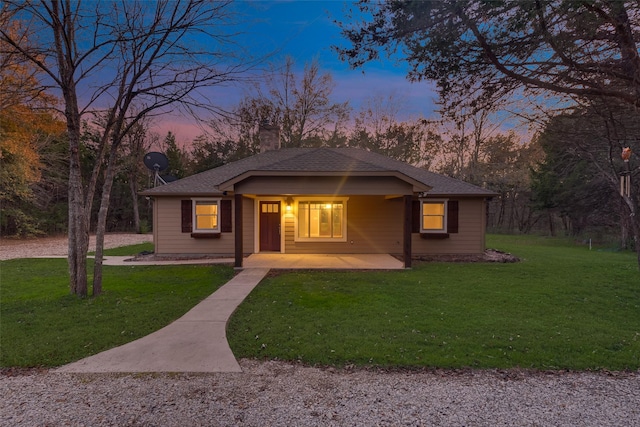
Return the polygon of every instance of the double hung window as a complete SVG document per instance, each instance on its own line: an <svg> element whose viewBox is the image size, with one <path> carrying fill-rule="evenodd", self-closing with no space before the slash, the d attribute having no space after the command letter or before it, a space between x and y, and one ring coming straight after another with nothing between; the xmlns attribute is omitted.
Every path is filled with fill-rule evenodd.
<svg viewBox="0 0 640 427"><path fill-rule="evenodd" d="M447 228L447 220L446 209L447 205L446 201L437 201L422 201L421 220L421 228L422 232L446 232Z"/></svg>
<svg viewBox="0 0 640 427"><path fill-rule="evenodd" d="M193 231L194 233L201 232L214 232L219 231L219 200L194 200L193 219L193 225L194 223Z"/></svg>

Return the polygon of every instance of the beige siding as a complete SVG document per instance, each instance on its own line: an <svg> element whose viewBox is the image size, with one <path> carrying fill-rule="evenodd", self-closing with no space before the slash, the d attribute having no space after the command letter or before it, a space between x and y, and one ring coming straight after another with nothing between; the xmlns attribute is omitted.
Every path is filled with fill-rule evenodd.
<svg viewBox="0 0 640 427"><path fill-rule="evenodd" d="M154 204L154 215L155 221L154 226L155 252L158 254L208 254L225 256L234 255L234 233L221 233L220 239L196 239L191 237L190 233L182 233L181 226L181 201L185 198L178 198L160 197L155 199Z"/></svg>
<svg viewBox="0 0 640 427"><path fill-rule="evenodd" d="M345 242L308 242L295 241L295 212L285 214L283 219L284 239L284 253L381 253L402 254L403 216L403 198L388 199L383 196L358 196L350 195L347 202L347 238ZM159 254L207 254L223 256L234 256L235 233L222 233L220 239L193 239L190 234L181 232L181 197L159 197L154 200L154 233L155 251ZM459 232L441 240L423 240L418 233L412 234L412 252L414 256L434 254L472 254L484 252L485 214L485 206L484 199L459 199ZM254 252L256 228L254 199L243 198L243 253L248 254Z"/></svg>
<svg viewBox="0 0 640 427"><path fill-rule="evenodd" d="M255 201L252 199L244 197L243 200L243 253L246 255L250 254L254 252L254 247L255 223L254 219L255 215L254 207Z"/></svg>
<svg viewBox="0 0 640 427"><path fill-rule="evenodd" d="M482 253L485 248L485 203L483 198L476 198L474 199L459 199L459 232L450 234L448 239L434 240L424 239L417 233L412 234L412 251L414 256L440 254L475 254Z"/></svg>
<svg viewBox="0 0 640 427"><path fill-rule="evenodd" d="M347 205L347 242L305 242L295 241L295 217L292 213L285 216L285 253L402 253L402 232L403 204L401 198L387 199L382 196L350 196Z"/></svg>

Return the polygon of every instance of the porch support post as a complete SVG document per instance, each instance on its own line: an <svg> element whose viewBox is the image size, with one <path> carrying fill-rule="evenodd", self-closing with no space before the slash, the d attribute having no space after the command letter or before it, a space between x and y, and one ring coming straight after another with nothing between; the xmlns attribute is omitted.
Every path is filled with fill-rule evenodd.
<svg viewBox="0 0 640 427"><path fill-rule="evenodd" d="M412 224L412 195L406 195L403 197L404 203L404 210L403 233L403 252L404 268L411 268L412 258L412 246L411 242Z"/></svg>
<svg viewBox="0 0 640 427"><path fill-rule="evenodd" d="M243 267L243 211L242 207L243 203L243 198L242 194L237 194L237 192L234 196L234 219L235 241L235 260L234 267L239 268Z"/></svg>

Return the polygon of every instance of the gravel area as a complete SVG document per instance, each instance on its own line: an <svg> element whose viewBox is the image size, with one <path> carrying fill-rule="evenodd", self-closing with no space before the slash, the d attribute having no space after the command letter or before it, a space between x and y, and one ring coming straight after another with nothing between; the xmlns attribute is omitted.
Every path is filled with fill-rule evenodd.
<svg viewBox="0 0 640 427"><path fill-rule="evenodd" d="M243 373L194 375L180 374L139 374L135 375L91 374L65 374L50 372L39 372L0 377L0 426L7 426L351 426L640 426L640 376L636 373L592 373L505 371L402 371L390 372L356 369L348 370L322 369L279 362L264 362L242 360Z"/></svg>
<svg viewBox="0 0 640 427"><path fill-rule="evenodd" d="M0 370L0 426L370 426L640 426L640 372L541 372L521 370L397 370L316 368L276 361L240 360L243 373L213 374L65 374L47 370ZM29 241L0 240L0 259L66 254L66 238L48 238ZM151 236L115 234L107 236L107 248L151 240Z"/></svg>
<svg viewBox="0 0 640 427"><path fill-rule="evenodd" d="M0 238L0 260L45 256L64 256L68 254L68 240L66 236L59 237L51 237L27 239L22 239ZM105 235L105 249L153 241L153 236L150 234L134 234L117 233ZM95 251L95 237L93 234L90 238L90 242L89 251Z"/></svg>

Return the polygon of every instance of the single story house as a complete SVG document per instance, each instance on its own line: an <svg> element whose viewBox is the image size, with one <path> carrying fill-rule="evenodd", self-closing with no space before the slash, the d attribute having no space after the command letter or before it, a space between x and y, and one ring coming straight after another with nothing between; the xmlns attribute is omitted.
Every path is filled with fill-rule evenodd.
<svg viewBox="0 0 640 427"><path fill-rule="evenodd" d="M439 254L479 254L485 251L486 202L495 193L468 183L424 170L379 154L356 148L297 148L279 149L278 129L265 125L261 129L262 153L141 192L153 200L153 229L156 254L170 256L183 255L206 255L234 257L236 267L242 267L243 257L254 253L273 252L288 254L373 254L384 253L402 257L405 267L410 267L412 257Z"/></svg>

